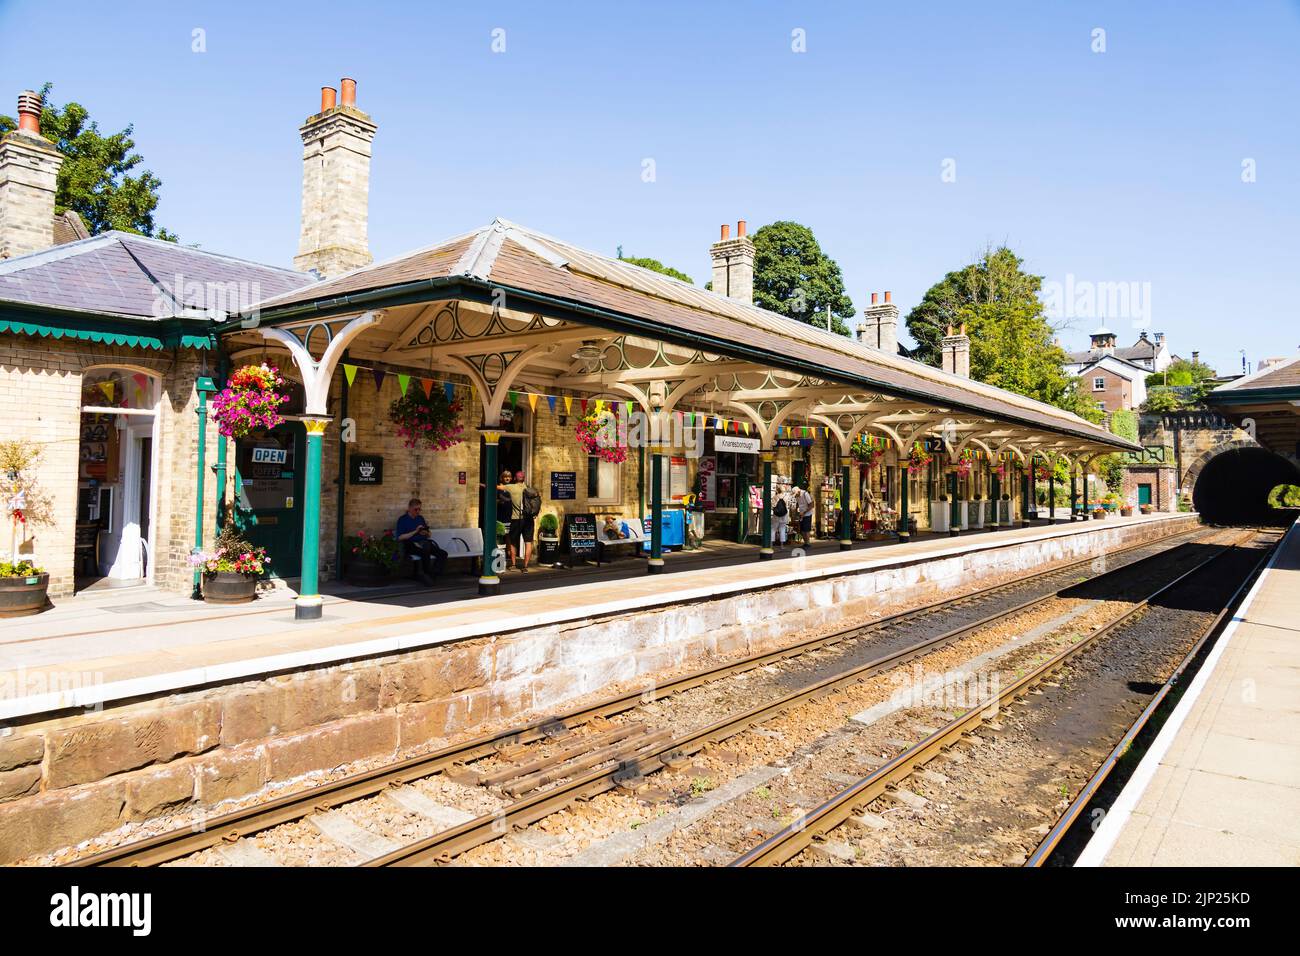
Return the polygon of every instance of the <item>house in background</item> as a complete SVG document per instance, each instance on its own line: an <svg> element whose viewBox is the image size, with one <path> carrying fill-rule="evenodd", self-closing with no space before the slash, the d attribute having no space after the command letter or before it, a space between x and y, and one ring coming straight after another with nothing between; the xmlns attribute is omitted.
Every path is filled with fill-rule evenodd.
<svg viewBox="0 0 1300 956"><path fill-rule="evenodd" d="M1131 347L1118 347L1116 334L1104 326L1091 333L1090 349L1069 354L1063 367L1067 374L1081 379L1080 392L1108 413L1123 409L1132 411L1146 401L1146 376L1163 371L1177 358L1167 349L1164 333L1155 333L1152 339L1145 330L1141 332L1138 340Z"/></svg>

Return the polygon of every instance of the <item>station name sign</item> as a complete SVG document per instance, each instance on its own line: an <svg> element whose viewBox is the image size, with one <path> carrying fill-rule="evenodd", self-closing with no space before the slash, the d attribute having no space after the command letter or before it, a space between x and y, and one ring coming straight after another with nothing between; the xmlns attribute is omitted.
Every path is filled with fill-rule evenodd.
<svg viewBox="0 0 1300 956"><path fill-rule="evenodd" d="M726 452L756 454L760 451L760 441L756 438L747 438L728 436L714 436L714 448L716 452Z"/></svg>

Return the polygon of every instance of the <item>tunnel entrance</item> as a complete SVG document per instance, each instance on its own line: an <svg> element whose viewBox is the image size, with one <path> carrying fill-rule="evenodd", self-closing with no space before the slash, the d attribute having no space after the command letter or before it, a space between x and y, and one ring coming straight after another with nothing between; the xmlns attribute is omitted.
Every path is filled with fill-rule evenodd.
<svg viewBox="0 0 1300 956"><path fill-rule="evenodd" d="M1208 460L1200 470L1193 489L1193 506L1207 522L1222 524L1257 523L1277 523L1283 520L1283 513L1269 507L1267 497L1272 488L1281 483L1300 483L1300 470L1285 459L1260 447L1244 447L1225 451Z"/></svg>

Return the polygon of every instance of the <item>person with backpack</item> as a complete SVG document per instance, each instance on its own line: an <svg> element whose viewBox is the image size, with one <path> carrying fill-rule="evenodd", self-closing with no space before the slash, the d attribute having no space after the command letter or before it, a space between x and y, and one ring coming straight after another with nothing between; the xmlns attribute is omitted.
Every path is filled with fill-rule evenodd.
<svg viewBox="0 0 1300 956"><path fill-rule="evenodd" d="M787 530L789 525L790 515L790 509L785 487L777 486L776 491L776 500L773 506L772 537L772 543L783 549L786 547Z"/></svg>
<svg viewBox="0 0 1300 956"><path fill-rule="evenodd" d="M500 491L507 493L509 500L507 543L509 567L515 568L518 555L522 554L523 562L521 570L527 572L531 558L533 539L535 535L535 518L540 511L541 497L539 493L527 485L523 471L516 472L512 482L510 472L506 471L502 476L502 482L498 487Z"/></svg>

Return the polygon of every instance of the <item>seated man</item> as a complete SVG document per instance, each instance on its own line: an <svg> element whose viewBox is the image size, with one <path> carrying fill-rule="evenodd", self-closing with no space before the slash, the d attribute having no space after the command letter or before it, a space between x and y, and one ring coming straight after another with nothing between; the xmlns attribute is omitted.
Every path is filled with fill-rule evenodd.
<svg viewBox="0 0 1300 956"><path fill-rule="evenodd" d="M431 586L433 582L430 572L442 575L448 555L432 538L426 521L421 514L421 500L414 498L409 501L407 511L396 521L395 536L403 544L405 556L417 558L418 562L416 576L421 583Z"/></svg>

